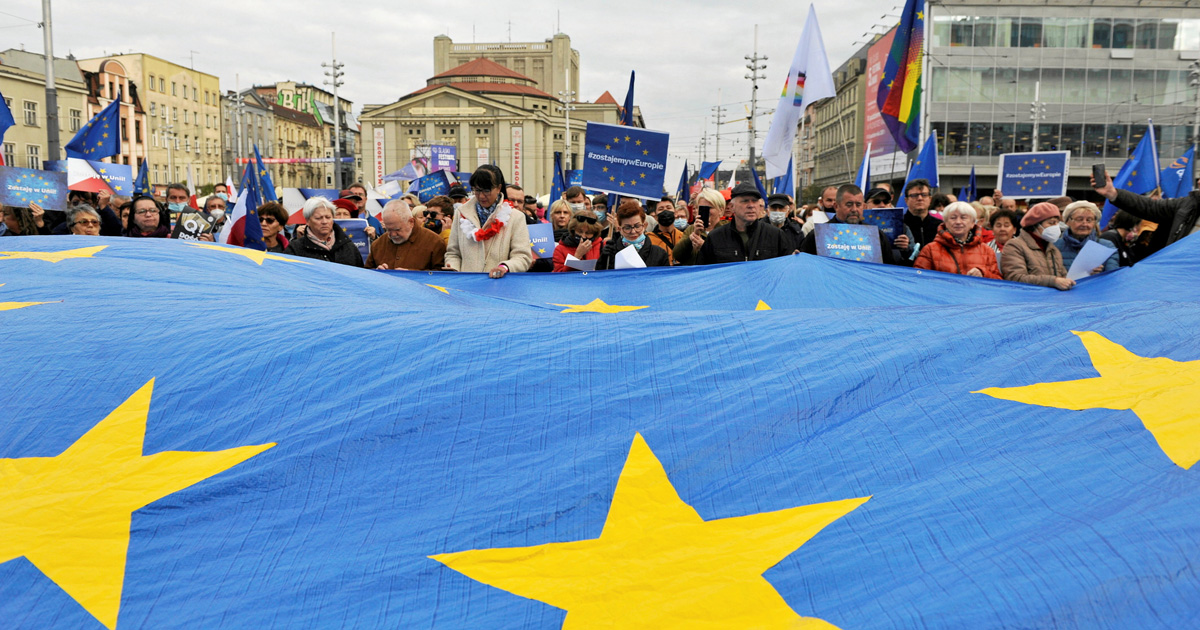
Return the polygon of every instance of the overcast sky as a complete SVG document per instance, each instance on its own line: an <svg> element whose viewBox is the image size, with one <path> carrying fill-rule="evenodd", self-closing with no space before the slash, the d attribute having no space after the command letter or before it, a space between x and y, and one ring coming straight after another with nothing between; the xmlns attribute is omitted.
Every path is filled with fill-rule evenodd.
<svg viewBox="0 0 1200 630"><path fill-rule="evenodd" d="M54 49L57 56L93 57L118 52L145 52L188 66L194 50L195 69L220 76L222 90L233 90L236 74L244 86L291 79L320 85L325 78L320 63L330 58L330 31L337 32L337 54L346 74L339 94L353 101L357 112L365 104L389 103L423 86L432 73L432 37L443 33L460 42L482 42L509 41L524 42L551 38L559 23L581 55L581 100L592 101L608 89L619 102L625 97L630 69L638 71L635 96L649 128L670 132L673 163L687 156L695 169L707 117L710 136L709 159L714 157L716 127L711 110L721 98L731 115L744 119L722 127L721 158L746 158L748 136L745 118L751 93L744 56L754 51L754 24L758 24L758 52L768 57L765 81L759 83L759 149L800 34L810 4L759 0L733 2L513 0L485 2L456 0L408 3L368 0L334 2L237 0L96 2L92 0L53 0ZM901 0L817 0L816 7L832 70L859 48L869 29L879 33L897 20ZM43 51L41 30L29 22L42 20L39 0L6 0L0 14L0 49L22 45L29 51Z"/></svg>

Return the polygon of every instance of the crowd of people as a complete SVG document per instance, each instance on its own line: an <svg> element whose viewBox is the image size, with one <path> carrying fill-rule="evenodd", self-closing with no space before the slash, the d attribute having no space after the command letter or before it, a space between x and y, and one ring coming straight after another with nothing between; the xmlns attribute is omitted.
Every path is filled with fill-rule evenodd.
<svg viewBox="0 0 1200 630"><path fill-rule="evenodd" d="M636 257L646 267L717 264L761 260L796 254L818 254L816 224L864 224L867 210L895 207L892 186L883 182L866 191L853 184L826 188L816 203L798 207L786 193L763 197L756 186L744 182L728 190L700 189L688 203L666 196L652 201L587 194L581 187L571 187L544 209L518 185L507 183L500 168L484 164L471 175L466 186L454 183L446 194L422 202L412 193L386 202L378 219L366 212L367 188L360 183L340 192L339 198L310 197L302 207L303 223L289 228L289 212L276 200L256 208L266 250L378 270L439 270L488 273L493 279L520 272L575 272L591 260L598 271L616 268L618 259ZM1200 191L1174 200L1116 190L1110 176L1105 182L1092 182L1095 192L1118 208L1107 225L1101 226L1102 209L1091 201L1060 197L1021 208L1014 199L995 193L969 203L935 191L925 179L909 180L900 192L906 203L902 231L878 229L882 263L1070 290L1076 283L1067 277L1072 263L1090 241L1112 249L1110 257L1087 273L1097 274L1132 265L1152 253L1200 229ZM189 238L212 241L225 219L230 191L218 183L199 209L189 207L191 192L182 184L170 184L162 201L144 194L132 198L72 191L66 212L47 211L32 203L29 207L4 206L0 236L64 234L160 238L180 237L176 225L183 213L198 211L210 229ZM555 241L551 257L534 256L528 226L548 222ZM368 218L369 253L364 257L337 219ZM240 245L244 239L239 231L229 242Z"/></svg>

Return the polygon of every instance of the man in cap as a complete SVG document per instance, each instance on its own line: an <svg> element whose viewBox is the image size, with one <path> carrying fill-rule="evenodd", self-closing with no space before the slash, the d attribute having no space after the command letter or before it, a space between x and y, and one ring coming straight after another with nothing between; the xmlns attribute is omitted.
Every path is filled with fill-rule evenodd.
<svg viewBox="0 0 1200 630"><path fill-rule="evenodd" d="M778 228L759 218L762 214L764 201L755 186L749 182L743 182L735 187L730 194L731 222L713 229L707 236L696 257L695 264L701 265L767 259L791 254L794 250L790 239Z"/></svg>
<svg viewBox="0 0 1200 630"><path fill-rule="evenodd" d="M780 229L789 241L793 252L798 251L803 239L802 229L803 223L794 219L792 215L794 208L791 198L784 194L771 194L767 199L767 217L771 224Z"/></svg>
<svg viewBox="0 0 1200 630"><path fill-rule="evenodd" d="M876 187L868 191L865 196L865 200L866 208L870 209L881 208L887 208L894 207L892 204L892 196L890 192L884 188Z"/></svg>

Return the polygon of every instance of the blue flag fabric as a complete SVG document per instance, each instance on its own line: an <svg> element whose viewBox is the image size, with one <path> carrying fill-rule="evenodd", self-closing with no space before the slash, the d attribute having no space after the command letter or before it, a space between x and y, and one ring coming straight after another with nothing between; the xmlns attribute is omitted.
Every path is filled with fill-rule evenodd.
<svg viewBox="0 0 1200 630"><path fill-rule="evenodd" d="M969 203L975 201L977 198L977 191L975 165L972 166L968 184L961 189L958 196L958 200Z"/></svg>
<svg viewBox="0 0 1200 630"><path fill-rule="evenodd" d="M5 239L2 321L7 352L0 376L10 382L41 374L38 387L0 392L7 420L0 424L0 619L32 628L544 628L613 626L633 609L654 628L681 625L702 611L715 627L788 627L809 616L843 628L1191 627L1200 586L1199 486L1148 429L1165 422L1195 438L1194 375L1200 356L1200 239L1184 239L1135 266L1083 280L1071 291L800 255L733 265L565 274L382 273L239 248L155 239L37 236ZM149 313L168 322L238 321L226 335L176 326L82 326L60 344L62 321L139 321ZM513 352L572 377L512 387ZM968 344L930 321L989 321L987 337ZM384 353L370 343L382 330L404 331ZM761 332L807 329L802 353L793 336ZM455 322L453 340L431 322ZM447 387L447 381L469 375L470 387Z"/></svg>
<svg viewBox="0 0 1200 630"><path fill-rule="evenodd" d="M437 196L447 195L451 184L447 171L441 170L429 174L421 178L416 181L416 193L420 202L425 203Z"/></svg>
<svg viewBox="0 0 1200 630"><path fill-rule="evenodd" d="M92 168L116 195L129 196L134 188L135 184L132 166L123 164L109 163L91 160L86 160Z"/></svg>
<svg viewBox="0 0 1200 630"><path fill-rule="evenodd" d="M562 198L567 187L565 175L562 168L562 153L557 151L554 154L554 169L549 204L551 205Z"/></svg>
<svg viewBox="0 0 1200 630"><path fill-rule="evenodd" d="M1183 155L1162 171L1160 176L1163 192L1163 198L1177 198L1186 196L1193 190L1195 178L1194 173L1194 147L1190 147Z"/></svg>
<svg viewBox="0 0 1200 630"><path fill-rule="evenodd" d="M789 161L788 169L785 175L774 179L773 186L774 193L787 194L794 199L796 198L796 189L794 181L795 170L793 161Z"/></svg>
<svg viewBox="0 0 1200 630"><path fill-rule="evenodd" d="M712 178L717 172L721 164L721 161L707 161L702 163L698 171L697 176L698 180L706 180Z"/></svg>
<svg viewBox="0 0 1200 630"><path fill-rule="evenodd" d="M905 185L901 188L896 201L896 207L907 208L906 199L903 193L909 182L918 179L925 179L929 181L931 189L936 189L939 185L939 174L937 158L938 154L936 130L933 130L927 139L909 172L905 180Z"/></svg>
<svg viewBox="0 0 1200 630"><path fill-rule="evenodd" d="M255 166L248 164L243 175L242 188L246 193L246 210L243 231L243 246L249 248L261 251L265 251L267 247L264 238L261 224L257 210L264 203L262 193L259 187L260 181L258 177L253 176ZM245 172L249 170L249 177Z"/></svg>
<svg viewBox="0 0 1200 630"><path fill-rule="evenodd" d="M753 181L760 195L765 202L767 195L766 191L756 168L752 167L750 169Z"/></svg>
<svg viewBox="0 0 1200 630"><path fill-rule="evenodd" d="M140 164L139 171L134 183L134 194L143 195L149 194L151 190L148 180L148 160L143 159Z"/></svg>
<svg viewBox="0 0 1200 630"><path fill-rule="evenodd" d="M568 187L574 186L578 186L582 187L583 177L583 173L582 169L575 169L567 171Z"/></svg>
<svg viewBox="0 0 1200 630"><path fill-rule="evenodd" d="M264 201L274 201L279 200L269 171L265 166L262 160L257 143L254 146L256 169L256 176L258 180L259 193Z"/></svg>
<svg viewBox="0 0 1200 630"><path fill-rule="evenodd" d="M865 194L871 187L870 182L871 178L870 167L870 154L865 152L855 175L855 184L861 188Z"/></svg>
<svg viewBox="0 0 1200 630"><path fill-rule="evenodd" d="M120 154L121 150L120 114L119 110L121 94L118 90L116 99L112 101L84 125L64 148L68 157L92 160L98 160Z"/></svg>
<svg viewBox="0 0 1200 630"><path fill-rule="evenodd" d="M1131 156L1113 179L1113 186L1119 190L1126 190L1138 195L1147 194L1159 187L1159 171L1158 155L1153 124L1150 124ZM1118 210L1111 202L1105 201L1100 224L1101 229L1108 225L1110 219Z"/></svg>
<svg viewBox="0 0 1200 630"><path fill-rule="evenodd" d="M629 86L621 112L621 116L620 125L634 127L634 118L633 114L634 106L634 95L635 71L631 71Z"/></svg>
<svg viewBox="0 0 1200 630"><path fill-rule="evenodd" d="M678 196L677 199L684 201L685 203L690 202L690 194L688 166L686 160L681 174L681 178L676 192Z"/></svg>
<svg viewBox="0 0 1200 630"><path fill-rule="evenodd" d="M0 93L0 141L2 141L5 134L8 129L16 124L10 109L5 101L2 93ZM0 154L0 165L3 165L3 156ZM6 165L10 167L15 165Z"/></svg>
<svg viewBox="0 0 1200 630"><path fill-rule="evenodd" d="M626 196L647 199L660 199L663 191L669 138L667 133L632 127L627 127L588 122L585 140L583 186L588 189Z"/></svg>

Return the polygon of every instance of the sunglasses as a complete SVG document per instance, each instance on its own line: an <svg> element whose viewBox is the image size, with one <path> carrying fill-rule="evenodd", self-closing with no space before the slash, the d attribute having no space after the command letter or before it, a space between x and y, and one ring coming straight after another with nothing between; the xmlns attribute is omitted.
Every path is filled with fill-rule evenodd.
<svg viewBox="0 0 1200 630"><path fill-rule="evenodd" d="M441 216L441 213L436 211L429 211L427 210L423 213L426 218L437 218Z"/></svg>
<svg viewBox="0 0 1200 630"><path fill-rule="evenodd" d="M273 224L277 222L277 218L270 216L260 216L259 219L261 223Z"/></svg>
<svg viewBox="0 0 1200 630"><path fill-rule="evenodd" d="M590 224L595 224L599 221L593 217L580 216L576 216L575 219L580 222Z"/></svg>

